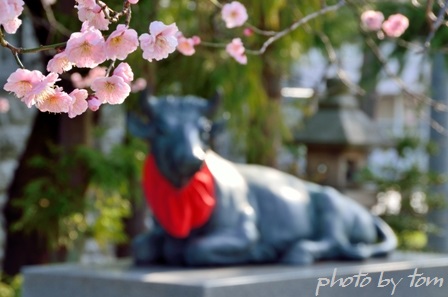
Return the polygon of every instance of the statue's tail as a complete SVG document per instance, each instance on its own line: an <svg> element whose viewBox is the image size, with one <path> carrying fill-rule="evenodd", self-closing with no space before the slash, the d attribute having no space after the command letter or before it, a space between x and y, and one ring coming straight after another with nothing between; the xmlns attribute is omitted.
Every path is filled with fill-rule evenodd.
<svg viewBox="0 0 448 297"><path fill-rule="evenodd" d="M377 231L378 239L377 243L368 243L351 244L347 246L342 247L343 255L349 259L356 260L363 260L368 258L377 257L381 257L386 256L392 252L397 248L398 243L397 238L394 232L388 224L378 217L374 217L373 219Z"/></svg>
<svg viewBox="0 0 448 297"><path fill-rule="evenodd" d="M372 245L372 252L371 257L378 257L385 256L390 253L394 251L397 247L398 243L397 237L392 229L385 221L378 217L374 217L375 226L377 230L379 242Z"/></svg>

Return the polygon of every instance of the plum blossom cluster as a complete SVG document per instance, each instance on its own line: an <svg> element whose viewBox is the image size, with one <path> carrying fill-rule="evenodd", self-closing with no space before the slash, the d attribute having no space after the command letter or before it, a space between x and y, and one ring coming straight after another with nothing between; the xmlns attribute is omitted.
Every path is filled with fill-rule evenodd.
<svg viewBox="0 0 448 297"><path fill-rule="evenodd" d="M129 96L134 75L130 65L122 61L111 74L107 73L104 67L97 67L107 60L125 60L129 54L135 51L139 45L139 38L136 31L123 24L119 24L114 31L105 38L100 30L108 29L110 23L103 8L99 6L95 0L77 0L78 16L83 23L80 32L72 33L64 49L54 56L47 65L48 76L38 71L32 71L20 68L10 75L4 87L5 90L13 93L29 107L35 106L41 111L60 113L68 113L69 117L74 117L84 112L88 109L97 110L101 104L121 104ZM175 24L167 25L157 21L151 23L149 27L149 34L145 33L140 36L140 46L143 51L143 57L150 61L164 59L175 50L178 44L176 34L178 30ZM74 68L72 67L96 69L89 76L89 80L81 78L79 74L73 74L72 80L76 89L68 94L55 84L59 79L59 75ZM138 1L128 1L137 3Z"/></svg>
<svg viewBox="0 0 448 297"><path fill-rule="evenodd" d="M240 38L234 38L231 43L230 43L226 46L226 50L238 63L243 64L247 64L247 57L245 54L245 49L242 42Z"/></svg>
<svg viewBox="0 0 448 297"><path fill-rule="evenodd" d="M391 37L399 37L405 32L409 25L409 21L407 17L401 14L394 14L389 16L386 21L383 13L379 11L367 10L361 16L361 23L364 29L368 31L372 31L376 32L382 30L386 36Z"/></svg>
<svg viewBox="0 0 448 297"><path fill-rule="evenodd" d="M144 58L150 62L154 60L159 61L166 58L176 50L187 57L196 53L195 47L202 43L198 36L186 37L179 31L175 23L167 25L159 21L154 21L150 23L148 32L140 35L133 29L129 28L129 20L124 24L118 24L112 32L106 36L102 31L107 30L124 14L129 13L130 5L138 4L138 0L125 0L122 13L111 10L103 1L91 0L76 0L75 8L82 25L81 30L71 34L64 48L59 48L57 53L47 64L48 75L36 70L18 69L10 75L4 87L5 90L11 92L29 107L35 107L44 112L67 113L71 118L81 114L88 109L95 111L103 104L121 104L131 93L146 87L146 81L139 79L133 84L134 74L129 64L122 62L114 68L114 64L116 60L125 61L128 56L140 47ZM18 17L23 13L24 0L0 0L0 24L7 33L15 33L21 22ZM227 28L236 28L244 25L248 18L246 7L237 1L223 5L221 13L222 18ZM86 77L82 77L79 73L75 72L70 76L75 89L69 94L56 84L60 80L59 76L75 67L91 69ZM239 63L246 64L247 60L244 46L240 38L236 38L226 45L226 52ZM55 0L45 0L44 5L49 6L54 4ZM107 61L111 61L109 68L100 66Z"/></svg>
<svg viewBox="0 0 448 297"><path fill-rule="evenodd" d="M87 98L87 91L82 91L75 89L72 93L68 94L61 90L63 89L54 85L59 79L57 74L51 73L46 76L39 71L36 70L32 71L25 69L18 69L10 75L4 87L5 90L12 92L19 98L29 107L36 105L40 111L63 112L69 113L70 118L76 116L83 107L81 106L85 104L85 109L87 109L87 102L84 100ZM85 101L83 103L81 99Z"/></svg>
<svg viewBox="0 0 448 297"><path fill-rule="evenodd" d="M221 16L225 23L227 28L232 28L239 27L245 24L248 18L247 10L244 5L237 1L233 1L224 5L221 11ZM226 50L229 55L235 59L238 63L243 64L247 64L247 56L244 54L245 50L244 46L240 38L235 38L226 46Z"/></svg>

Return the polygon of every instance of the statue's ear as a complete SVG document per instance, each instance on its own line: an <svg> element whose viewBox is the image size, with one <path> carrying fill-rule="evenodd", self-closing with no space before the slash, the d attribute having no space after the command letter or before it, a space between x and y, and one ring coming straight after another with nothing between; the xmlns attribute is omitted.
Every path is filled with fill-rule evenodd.
<svg viewBox="0 0 448 297"><path fill-rule="evenodd" d="M222 118L218 119L212 123L212 125L210 133L211 138L213 138L215 137L224 131L225 128L229 119L230 119L230 114L227 112L223 114Z"/></svg>
<svg viewBox="0 0 448 297"><path fill-rule="evenodd" d="M139 102L139 106L141 110L149 120L153 119L155 114L153 104L154 106L156 98L152 95L151 90L147 88L140 93Z"/></svg>
<svg viewBox="0 0 448 297"><path fill-rule="evenodd" d="M221 89L217 89L214 94L212 98L208 101L204 115L209 118L211 118L214 116L221 105L222 101L222 91Z"/></svg>
<svg viewBox="0 0 448 297"><path fill-rule="evenodd" d="M154 136L155 132L154 126L149 122L145 122L139 117L134 113L130 112L127 115L127 128L130 134L136 137L142 138L145 139L150 139Z"/></svg>

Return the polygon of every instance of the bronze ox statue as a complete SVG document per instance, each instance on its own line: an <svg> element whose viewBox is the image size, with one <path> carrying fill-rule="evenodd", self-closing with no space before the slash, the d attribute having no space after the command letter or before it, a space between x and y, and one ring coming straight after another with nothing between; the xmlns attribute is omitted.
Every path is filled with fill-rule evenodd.
<svg viewBox="0 0 448 297"><path fill-rule="evenodd" d="M215 100L208 101L194 96L178 97L169 96L162 98L144 98L142 109L148 121L142 121L134 115L130 115L128 124L132 134L150 140L151 152L144 166L143 185L146 198L152 211L155 223L149 232L138 236L133 243L133 255L136 265L156 263L195 266L231 265L253 263L281 263L303 265L326 259L340 259L361 260L371 257L385 256L396 248L397 241L393 231L386 223L355 202L334 189L305 181L275 169L256 165L236 164L224 159L209 149L210 139L219 126L208 119L216 106Z"/></svg>

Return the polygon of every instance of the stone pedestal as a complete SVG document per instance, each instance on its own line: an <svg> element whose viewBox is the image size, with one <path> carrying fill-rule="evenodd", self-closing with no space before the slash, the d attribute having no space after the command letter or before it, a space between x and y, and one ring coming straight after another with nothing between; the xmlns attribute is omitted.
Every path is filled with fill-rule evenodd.
<svg viewBox="0 0 448 297"><path fill-rule="evenodd" d="M364 262L326 262L307 267L273 265L194 269L155 266L146 268L135 268L127 261L121 261L113 264L91 265L68 264L28 267L24 269L24 277L23 297L96 297L101 296L116 297L290 297L327 296L335 297L356 296L370 297L391 296L419 296L444 297L448 296L448 255L406 254L398 253L386 259L374 259Z"/></svg>

